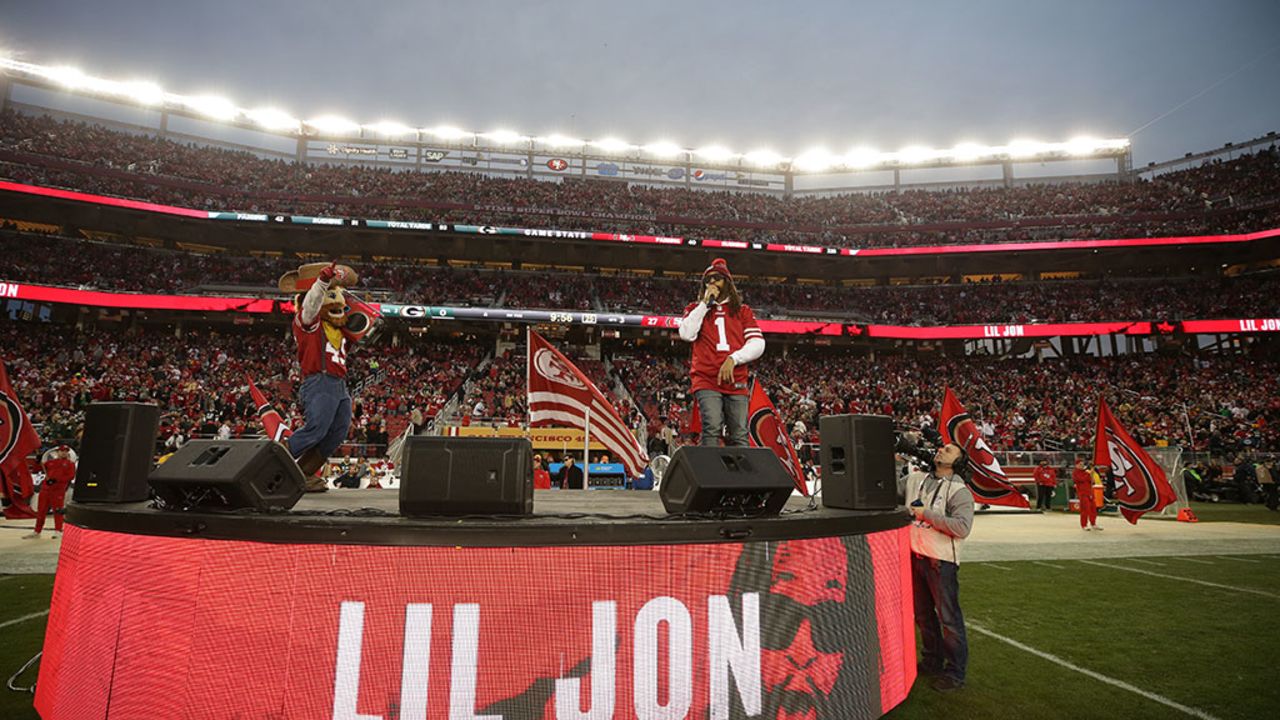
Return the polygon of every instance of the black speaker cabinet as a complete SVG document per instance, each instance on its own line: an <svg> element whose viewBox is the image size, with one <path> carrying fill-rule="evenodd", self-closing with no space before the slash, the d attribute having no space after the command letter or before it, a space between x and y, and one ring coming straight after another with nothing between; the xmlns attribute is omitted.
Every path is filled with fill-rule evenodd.
<svg viewBox="0 0 1280 720"><path fill-rule="evenodd" d="M91 403L87 408L73 495L76 502L113 502L117 503L140 502L148 499L147 476L151 467L160 412L156 405L122 402Z"/></svg>
<svg viewBox="0 0 1280 720"><path fill-rule="evenodd" d="M283 446L270 440L192 440L151 473L149 482L157 497L170 509L288 509L293 507L305 492L305 479L299 467Z"/></svg>
<svg viewBox="0 0 1280 720"><path fill-rule="evenodd" d="M894 458L895 439L893 421L887 415L839 415L820 417L819 424L821 443L821 484L824 507L857 510L891 510L899 505Z"/></svg>
<svg viewBox="0 0 1280 720"><path fill-rule="evenodd" d="M528 438L482 438L410 436L406 442L403 453L399 494L400 513L404 516L492 514L513 515L529 515L533 509L532 448Z"/></svg>
<svg viewBox="0 0 1280 720"><path fill-rule="evenodd" d="M674 453L663 475L659 493L667 513L736 513L770 515L778 515L796 485L771 449L763 448L683 446Z"/></svg>

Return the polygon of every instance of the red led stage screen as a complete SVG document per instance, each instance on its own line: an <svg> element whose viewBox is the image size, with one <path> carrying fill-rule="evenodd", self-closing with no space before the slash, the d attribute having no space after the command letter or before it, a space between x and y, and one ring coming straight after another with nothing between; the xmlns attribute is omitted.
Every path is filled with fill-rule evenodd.
<svg viewBox="0 0 1280 720"><path fill-rule="evenodd" d="M276 544L119 534L69 527L64 539L36 698L42 718L232 718L453 719L818 717L844 720L877 717L904 699L915 676L907 528L853 536L735 544L478 548Z"/></svg>

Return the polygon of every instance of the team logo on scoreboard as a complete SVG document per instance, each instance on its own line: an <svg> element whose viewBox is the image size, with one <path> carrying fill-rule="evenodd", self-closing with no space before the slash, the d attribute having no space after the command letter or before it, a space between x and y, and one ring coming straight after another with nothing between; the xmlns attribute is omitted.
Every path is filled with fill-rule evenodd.
<svg viewBox="0 0 1280 720"><path fill-rule="evenodd" d="M546 166L550 169L557 172L563 171L568 168L569 164L567 160L560 158L553 158L546 161Z"/></svg>

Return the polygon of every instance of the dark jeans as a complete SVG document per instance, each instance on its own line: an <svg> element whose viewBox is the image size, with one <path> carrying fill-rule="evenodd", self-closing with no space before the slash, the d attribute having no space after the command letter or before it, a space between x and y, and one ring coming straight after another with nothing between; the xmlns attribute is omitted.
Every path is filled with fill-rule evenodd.
<svg viewBox="0 0 1280 720"><path fill-rule="evenodd" d="M1036 509L1050 510L1051 496L1054 489L1053 486L1037 485L1037 502Z"/></svg>
<svg viewBox="0 0 1280 720"><path fill-rule="evenodd" d="M727 444L733 446L748 446L747 417L750 398L746 395L728 395L712 390L698 390L695 394L699 409L702 426L700 440L702 446L718 446L721 428L725 426L727 437Z"/></svg>
<svg viewBox="0 0 1280 720"><path fill-rule="evenodd" d="M912 568L915 623L921 633L923 648L921 663L927 671L942 674L963 683L967 667L968 649L963 616L959 603L958 564L917 555L912 552Z"/></svg>
<svg viewBox="0 0 1280 720"><path fill-rule="evenodd" d="M304 426L287 439L290 454L296 459L314 446L327 459L346 439L352 419L352 405L344 379L317 372L304 378L299 391L299 404L302 408L305 419Z"/></svg>

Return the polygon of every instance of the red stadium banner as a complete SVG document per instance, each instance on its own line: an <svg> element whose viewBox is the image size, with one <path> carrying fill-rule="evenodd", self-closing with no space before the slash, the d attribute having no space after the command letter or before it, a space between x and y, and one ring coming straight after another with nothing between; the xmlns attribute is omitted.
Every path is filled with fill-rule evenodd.
<svg viewBox="0 0 1280 720"><path fill-rule="evenodd" d="M0 281L0 298L15 298L35 302L45 302L109 308L137 309L184 310L212 312L270 313L276 311L276 301L268 298L244 298L205 296L168 295L96 291L62 288L33 284ZM281 312L289 304L281 304Z"/></svg>
<svg viewBox="0 0 1280 720"><path fill-rule="evenodd" d="M528 408L531 427L567 426L587 430L592 438L602 443L625 467L628 477L635 478L641 476L649 461L648 455L613 406L583 372L531 328L528 332Z"/></svg>
<svg viewBox="0 0 1280 720"><path fill-rule="evenodd" d="M939 430L944 442L957 444L965 449L968 459L969 471L964 479L978 503L1030 508L1027 498L1012 485L972 419L948 386L945 391L942 409L939 419Z"/></svg>
<svg viewBox="0 0 1280 720"><path fill-rule="evenodd" d="M1177 500L1176 493L1162 469L1125 430L1110 411L1104 399L1100 398L1094 453L1094 466L1110 467L1115 489L1115 498L1122 514L1130 523L1136 525L1139 518L1147 512L1158 511Z"/></svg>
<svg viewBox="0 0 1280 720"><path fill-rule="evenodd" d="M1280 318L1252 318L1250 319L1203 320L1194 320L1184 321L1174 327L1180 327L1181 331L1188 334L1245 333L1280 332Z"/></svg>
<svg viewBox="0 0 1280 720"><path fill-rule="evenodd" d="M829 720L878 717L904 700L916 675L907 528L851 536L745 543L490 548L293 544L134 535L70 527L63 537L34 707L45 720L121 717L176 718L265 718L541 720L556 718L780 718L797 716Z"/></svg>

